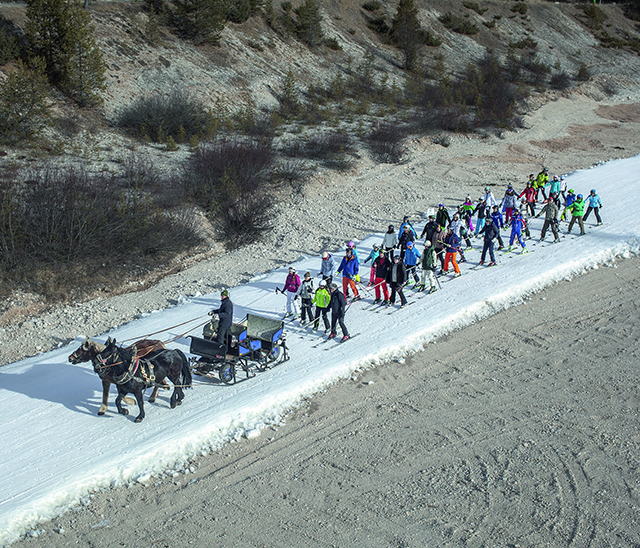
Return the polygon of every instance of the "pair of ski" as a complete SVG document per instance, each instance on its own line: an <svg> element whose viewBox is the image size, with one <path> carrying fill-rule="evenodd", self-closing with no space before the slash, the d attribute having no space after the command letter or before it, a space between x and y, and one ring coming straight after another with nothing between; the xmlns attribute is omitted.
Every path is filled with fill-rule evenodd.
<svg viewBox="0 0 640 548"><path fill-rule="evenodd" d="M349 336L344 342L341 338L336 337L332 337L326 336L321 341L316 344L311 347L313 348L318 348L322 346L328 342L333 341L337 343L341 343L346 342L361 334L357 333ZM333 345L323 349L325 350L329 350L338 346L338 344Z"/></svg>

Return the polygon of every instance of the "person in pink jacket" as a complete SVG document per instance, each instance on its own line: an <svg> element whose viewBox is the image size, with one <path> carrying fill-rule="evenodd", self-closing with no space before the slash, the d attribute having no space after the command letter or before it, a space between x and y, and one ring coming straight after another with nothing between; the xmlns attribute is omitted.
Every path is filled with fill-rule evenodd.
<svg viewBox="0 0 640 548"><path fill-rule="evenodd" d="M286 295L287 299L286 312L285 317L295 315L297 318L298 314L297 305L295 301L296 295L301 283L301 281L294 267L290 267L288 276L287 276L284 287L282 291Z"/></svg>

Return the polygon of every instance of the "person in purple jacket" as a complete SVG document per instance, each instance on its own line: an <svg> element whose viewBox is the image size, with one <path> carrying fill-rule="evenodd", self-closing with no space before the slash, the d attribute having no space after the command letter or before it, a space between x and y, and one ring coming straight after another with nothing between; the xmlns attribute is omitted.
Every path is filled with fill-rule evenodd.
<svg viewBox="0 0 640 548"><path fill-rule="evenodd" d="M282 292L286 294L287 299L286 312L285 317L294 316L298 317L298 311L295 299L299 286L300 288L301 281L294 267L290 267L288 276L287 277Z"/></svg>

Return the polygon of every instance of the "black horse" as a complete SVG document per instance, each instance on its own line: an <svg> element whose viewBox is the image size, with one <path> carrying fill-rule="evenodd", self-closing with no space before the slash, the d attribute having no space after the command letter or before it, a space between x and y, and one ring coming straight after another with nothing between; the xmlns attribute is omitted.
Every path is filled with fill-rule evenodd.
<svg viewBox="0 0 640 548"><path fill-rule="evenodd" d="M105 349L105 344L90 340L88 336L81 346L68 357L69 362L73 364L92 361L94 357ZM166 350L165 344L158 340L143 339L128 347L126 350L135 351L137 357L150 359L160 352ZM100 376L102 382L103 390L102 403L98 411L97 415L104 415L107 410L110 385L115 383L110 374L110 371L106 371L105 375ZM156 401L161 379L156 378L156 386L148 400L150 404ZM124 400L127 405L136 405L136 400L125 396ZM168 390L169 386L165 384L164 388Z"/></svg>
<svg viewBox="0 0 640 548"><path fill-rule="evenodd" d="M155 380L169 378L174 385L174 390L170 400L171 409L181 404L184 397L183 387L192 387L192 378L188 360L181 350L165 350L157 353L151 358L137 358L134 351L116 346L115 339L108 338L104 349L92 359L94 370L101 377L105 375L107 371L117 386L118 395L115 401L119 413L127 416L128 410L122 406L122 400L128 393L134 393L140 411L134 422L141 422L145 416L143 398L143 391L148 388L155 387L160 383Z"/></svg>

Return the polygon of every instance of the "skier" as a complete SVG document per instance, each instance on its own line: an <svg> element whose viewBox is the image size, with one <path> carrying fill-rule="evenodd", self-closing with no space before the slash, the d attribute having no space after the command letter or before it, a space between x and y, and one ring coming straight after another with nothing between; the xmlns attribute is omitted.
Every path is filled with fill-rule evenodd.
<svg viewBox="0 0 640 548"><path fill-rule="evenodd" d="M384 235L382 244L384 249L389 256L389 260L393 260L394 250L398 245L398 238L395 232L393 225L389 225L388 230Z"/></svg>
<svg viewBox="0 0 640 548"><path fill-rule="evenodd" d="M349 241L346 246L346 249L350 249L353 255L358 263L358 267L360 265L360 261L356 244L352 241ZM360 281L359 277L358 275L356 281Z"/></svg>
<svg viewBox="0 0 640 548"><path fill-rule="evenodd" d="M445 207L443 203L440 203L437 210L435 219L438 224L444 229L450 224L451 220L448 211Z"/></svg>
<svg viewBox="0 0 640 548"><path fill-rule="evenodd" d="M487 205L485 201L484 197L480 197L479 201L472 214L477 214L477 220L475 230L475 235L477 238L479 233L485 225L485 219L487 212Z"/></svg>
<svg viewBox="0 0 640 548"><path fill-rule="evenodd" d="M488 186L487 185L484 189L484 195L483 199L485 203L486 206L491 208L494 206L498 205L498 204L492 192Z"/></svg>
<svg viewBox="0 0 640 548"><path fill-rule="evenodd" d="M463 232L464 228L463 223L459 218L458 213L454 214L449 228L451 228L458 239L461 240L463 236ZM471 248L471 243L465 231L464 235L465 243L467 244L467 248ZM464 253L460 247L458 251L461 256L461 262L466 262L466 257L465 259Z"/></svg>
<svg viewBox="0 0 640 548"><path fill-rule="evenodd" d="M327 288L327 283L324 279L319 282L319 287L314 296L312 304L316 305L313 329L315 332L318 328L320 315L322 315L322 319L324 324L325 333L330 333L330 326L328 318L329 306L331 296Z"/></svg>
<svg viewBox="0 0 640 548"><path fill-rule="evenodd" d="M218 322L216 342L221 345L227 345L227 336L230 335L233 318L233 304L229 298L228 290L224 288L221 292L221 300L219 308L211 311L209 314L211 316L217 313L218 317Z"/></svg>
<svg viewBox="0 0 640 548"><path fill-rule="evenodd" d="M449 262L451 262L455 272L454 276L457 277L461 275L459 267L456 258L456 253L460 251L459 246L459 239L452 228L450 227L445 238L446 250L445 258L444 262L443 273L448 273Z"/></svg>
<svg viewBox="0 0 640 548"><path fill-rule="evenodd" d="M353 253L351 248L347 247L344 258L342 260L337 272L342 274L342 278L344 297L349 298L349 293L348 289L351 288L354 294L354 300L359 300L360 298L355 281L356 276L358 276L359 264Z"/></svg>
<svg viewBox="0 0 640 548"><path fill-rule="evenodd" d="M550 195L556 193L554 194L559 195L561 188L561 183L560 178L556 175L554 175L552 180L550 184L549 193Z"/></svg>
<svg viewBox="0 0 640 548"><path fill-rule="evenodd" d="M300 296L301 302L301 323L310 322L312 321L312 303L314 292L314 284L310 272L305 272L303 280L296 293L296 298Z"/></svg>
<svg viewBox="0 0 640 548"><path fill-rule="evenodd" d="M431 242L428 239L425 243L424 251L422 257L422 273L420 287L419 291L424 291L426 286L426 279L428 275L430 285L429 293L436 291L436 281L434 272L435 272L437 261L435 249Z"/></svg>
<svg viewBox="0 0 640 548"><path fill-rule="evenodd" d="M387 282L391 288L390 304L395 304L396 293L400 296L401 302L400 307L404 306L407 302L406 298L403 293L402 289L407 279L405 266L400 260L400 256L395 256L392 264L387 273Z"/></svg>
<svg viewBox="0 0 640 548"><path fill-rule="evenodd" d="M554 243L560 242L557 228L558 222L557 216L559 211L557 206L552 197L550 197L539 213L535 216L538 217L544 213L545 215L545 221L544 221L540 236L540 241L543 241L545 237L547 229L550 228L554 236Z"/></svg>
<svg viewBox="0 0 640 548"><path fill-rule="evenodd" d="M518 198L525 196L527 207L528 205L531 215L534 216L535 214L536 190L533 186L534 183L532 181L528 181L525 188L522 193L518 195Z"/></svg>
<svg viewBox="0 0 640 548"><path fill-rule="evenodd" d="M425 244L427 240L428 241L432 241L433 235L435 232L438 224L435 220L435 215L428 215L428 221L425 226L419 238L425 238Z"/></svg>
<svg viewBox="0 0 640 548"><path fill-rule="evenodd" d="M409 220L409 216L404 216L403 221L400 226L398 234L398 239L401 239L405 227L409 227L409 229L412 235L412 239L415 240L417 239L417 234L415 230Z"/></svg>
<svg viewBox="0 0 640 548"><path fill-rule="evenodd" d="M497 235L496 237L498 241L498 250L504 249L504 244L500 234L500 229L504 229L503 217L502 216L497 205L494 205L492 209L491 218L493 222L497 229Z"/></svg>
<svg viewBox="0 0 640 548"><path fill-rule="evenodd" d="M381 299L381 288L384 299L384 304L389 304L389 296L388 287L386 281L388 271L391 266L389 259L387 259L385 250L380 250L379 256L374 262L375 278L374 282L375 297L374 304L380 303Z"/></svg>
<svg viewBox="0 0 640 548"><path fill-rule="evenodd" d="M593 209L597 222L597 226L602 225L602 221L599 214L599 210L602 206L600 198L596 193L595 189L592 189L589 196L587 197L586 202L588 206L585 214L583 218L585 222L591 212Z"/></svg>
<svg viewBox="0 0 640 548"><path fill-rule="evenodd" d="M513 187L510 183L501 202L500 206L505 213L505 217L504 222L508 225L514 210L517 208L517 198L514 191Z"/></svg>
<svg viewBox="0 0 640 548"><path fill-rule="evenodd" d="M467 196L464 203L458 207L458 212L460 217L464 222L469 231L473 231L472 217L474 213L475 209L473 202L470 196Z"/></svg>
<svg viewBox="0 0 640 548"><path fill-rule="evenodd" d="M544 188L549 184L549 180L548 169L545 167L543 167L542 171L538 174L533 185L532 185L535 191L535 201L539 200L538 199L538 194L541 190L543 198L543 202L547 200L546 194ZM536 215L533 211L531 215Z"/></svg>
<svg viewBox="0 0 640 548"><path fill-rule="evenodd" d="M511 229L510 244L508 249L509 253L513 248L513 244L516 237L522 248L522 253L526 253L526 246L525 241L522 235L522 230L524 227L525 222L523 217L517 209L514 211L514 215L510 222Z"/></svg>
<svg viewBox="0 0 640 548"><path fill-rule="evenodd" d="M400 257L403 261L408 242L413 242L415 239L415 235L411 231L409 226L405 224L402 235L400 236L398 245L400 249Z"/></svg>
<svg viewBox="0 0 640 548"><path fill-rule="evenodd" d="M563 201L566 197L567 185L565 176L563 175L561 176L560 177L560 196L561 194Z"/></svg>
<svg viewBox="0 0 640 548"><path fill-rule="evenodd" d="M523 219L523 224L525 238L530 240L531 236L529 229L529 213L527 203L524 199L521 202L520 213Z"/></svg>
<svg viewBox="0 0 640 548"><path fill-rule="evenodd" d="M295 299L299 287L301 283L299 276L298 276L294 267L290 267L288 276L287 276L283 290L281 292L285 293L287 297L286 311L285 318L291 316L297 317L298 315L297 305Z"/></svg>
<svg viewBox="0 0 640 548"><path fill-rule="evenodd" d="M330 339L336 337L336 324L339 324L343 335L341 341L343 342L347 340L349 336L344 320L347 306L345 296L340 292L336 283L331 284L331 291L330 306L332 315L331 324L331 331L329 335Z"/></svg>
<svg viewBox="0 0 640 548"><path fill-rule="evenodd" d="M445 243L446 233L439 224L433 236L432 241L436 254L441 265L440 273L444 272L444 261L446 244Z"/></svg>
<svg viewBox="0 0 640 548"><path fill-rule="evenodd" d="M375 271L375 262L379 255L380 249L378 245L374 243L372 250L367 258L364 262L365 264L370 261L372 262L370 270L370 277L368 287L374 285Z"/></svg>
<svg viewBox="0 0 640 548"><path fill-rule="evenodd" d="M407 243L407 247L405 251L404 262L406 267L407 273L407 281L409 278L409 276L413 276L415 283L417 284L419 280L419 277L416 272L417 264L421 258L421 254L414 246L414 242L411 241Z"/></svg>
<svg viewBox="0 0 640 548"><path fill-rule="evenodd" d="M487 251L489 251L491 261L488 266L492 266L496 264L494 252L494 246L493 241L499 234L499 230L496 225L492 222L486 224L480 232L482 234L484 234L484 238L483 249L481 255L479 265L483 265L485 261Z"/></svg>
<svg viewBox="0 0 640 548"><path fill-rule="evenodd" d="M564 204L564 208L560 217L561 221L565 220L565 215L568 210L570 211L570 209L575 200L575 196L574 191L573 189L569 189L565 198Z"/></svg>
<svg viewBox="0 0 640 548"><path fill-rule="evenodd" d="M322 255L322 259L320 273L327 286L331 286L333 274L335 268L335 264L332 255L325 251Z"/></svg>
<svg viewBox="0 0 640 548"><path fill-rule="evenodd" d="M585 202L584 203L582 194L578 194L575 201L571 205L569 209L571 210L572 218L570 222L568 227L567 234L569 234L575 222L577 221L579 225L580 229L580 236L585 234L583 218Z"/></svg>

